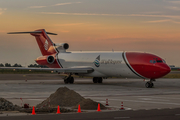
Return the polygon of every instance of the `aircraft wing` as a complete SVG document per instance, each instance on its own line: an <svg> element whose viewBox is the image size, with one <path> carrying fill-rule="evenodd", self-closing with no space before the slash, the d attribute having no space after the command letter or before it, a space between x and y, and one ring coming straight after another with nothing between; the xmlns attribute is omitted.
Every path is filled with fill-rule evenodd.
<svg viewBox="0 0 180 120"><path fill-rule="evenodd" d="M18 67L0 67L0 69L4 69L19 70L35 70L50 71L55 71L63 73L83 73L81 74L91 73L95 70L94 69L90 67L79 67L65 68L32 68Z"/></svg>

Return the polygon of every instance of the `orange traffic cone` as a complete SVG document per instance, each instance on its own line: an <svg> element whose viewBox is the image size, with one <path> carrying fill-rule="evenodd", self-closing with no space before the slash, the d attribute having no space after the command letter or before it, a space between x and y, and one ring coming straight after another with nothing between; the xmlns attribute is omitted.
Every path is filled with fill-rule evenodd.
<svg viewBox="0 0 180 120"><path fill-rule="evenodd" d="M76 112L81 113L81 109L79 104L78 109L78 111Z"/></svg>
<svg viewBox="0 0 180 120"><path fill-rule="evenodd" d="M34 105L33 108L31 116L32 115L36 115Z"/></svg>
<svg viewBox="0 0 180 120"><path fill-rule="evenodd" d="M100 112L101 111L100 108L100 104L98 104L98 108L97 111Z"/></svg>
<svg viewBox="0 0 180 120"><path fill-rule="evenodd" d="M58 104L57 113L55 114L61 114L60 109Z"/></svg>

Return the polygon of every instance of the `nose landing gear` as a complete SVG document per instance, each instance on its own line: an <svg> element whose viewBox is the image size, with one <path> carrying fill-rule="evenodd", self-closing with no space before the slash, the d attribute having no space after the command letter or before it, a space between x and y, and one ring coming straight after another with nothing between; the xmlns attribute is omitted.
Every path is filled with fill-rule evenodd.
<svg viewBox="0 0 180 120"><path fill-rule="evenodd" d="M155 81L155 79L150 79L150 81L146 82L145 86L146 88L150 88L154 87L153 81Z"/></svg>

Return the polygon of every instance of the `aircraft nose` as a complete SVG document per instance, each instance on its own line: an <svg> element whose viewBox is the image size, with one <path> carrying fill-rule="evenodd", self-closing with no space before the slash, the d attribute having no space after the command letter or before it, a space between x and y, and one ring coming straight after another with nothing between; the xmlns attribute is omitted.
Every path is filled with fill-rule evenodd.
<svg viewBox="0 0 180 120"><path fill-rule="evenodd" d="M166 75L167 74L171 71L170 67L167 65L163 65L165 66L161 66L160 69L162 76Z"/></svg>
<svg viewBox="0 0 180 120"><path fill-rule="evenodd" d="M139 73L137 74L139 77L139 74L141 78L145 78L154 79L160 78L164 76L170 72L171 70L169 66L164 62L166 61L163 61L163 59L155 55L148 53L131 52L126 52L126 57L129 63L129 67L130 65L132 70L133 68L134 73Z"/></svg>

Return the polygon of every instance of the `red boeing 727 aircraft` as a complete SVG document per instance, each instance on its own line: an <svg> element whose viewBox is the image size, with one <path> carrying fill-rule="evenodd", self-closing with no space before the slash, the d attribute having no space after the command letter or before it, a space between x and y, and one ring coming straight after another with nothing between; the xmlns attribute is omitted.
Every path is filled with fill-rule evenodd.
<svg viewBox="0 0 180 120"><path fill-rule="evenodd" d="M74 83L74 78L71 76L74 74L80 76L89 76L93 77L93 83L102 83L103 78L114 77L134 78L147 79L151 80L144 85L148 88L152 88L154 86L153 81L158 78L162 77L169 73L171 69L162 58L153 54L141 52L97 52L99 51L93 52L65 52L69 47L68 43L57 44L53 43L47 34L54 35L58 35L53 33L47 32L43 29L40 29L35 31L29 32L12 32L7 34L18 34L29 33L35 37L41 52L42 56L37 58L35 61L40 65L44 65L50 67L48 68L9 68L1 67L1 69L16 69L39 70L45 70L61 72L68 74L68 77L64 79L64 83Z"/></svg>

